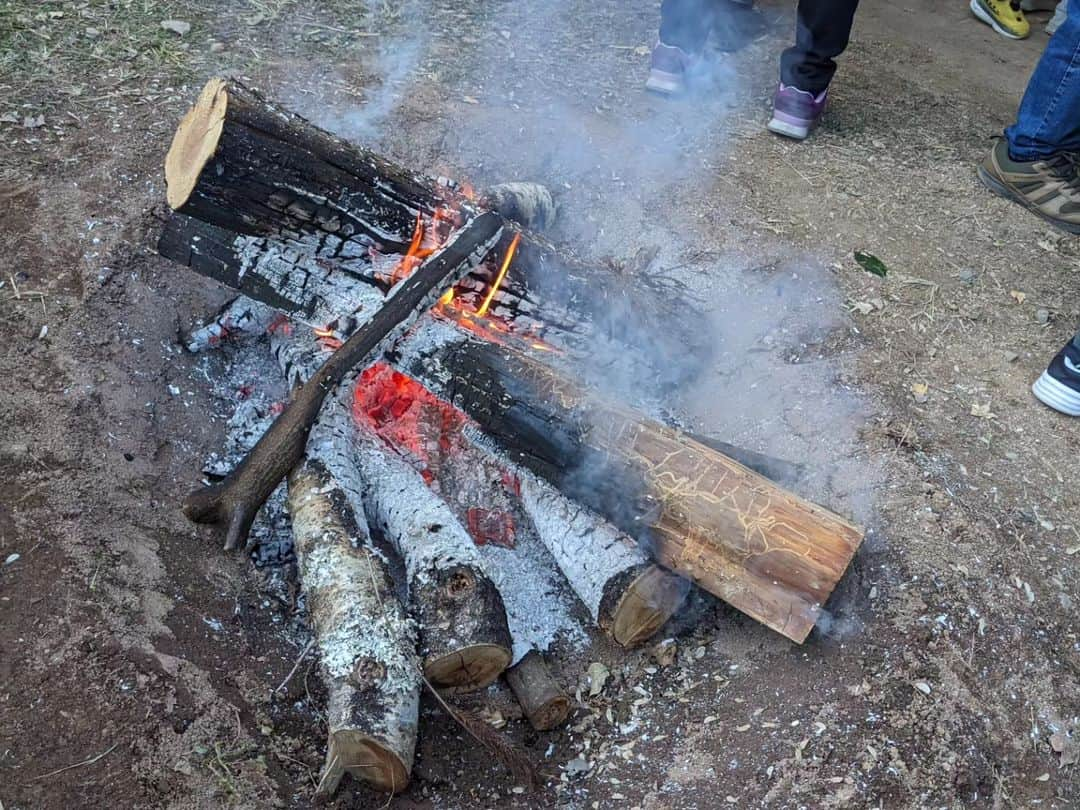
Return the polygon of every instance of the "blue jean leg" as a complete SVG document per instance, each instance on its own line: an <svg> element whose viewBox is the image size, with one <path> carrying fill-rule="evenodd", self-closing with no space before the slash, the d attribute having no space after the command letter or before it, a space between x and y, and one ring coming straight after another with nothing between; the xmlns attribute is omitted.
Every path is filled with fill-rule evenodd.
<svg viewBox="0 0 1080 810"><path fill-rule="evenodd" d="M1051 38L1030 79L1019 108L1016 122L1005 130L1010 155L1014 160L1025 161L1041 160L1061 152L1080 152L1080 0L1069 0L1066 19Z"/></svg>

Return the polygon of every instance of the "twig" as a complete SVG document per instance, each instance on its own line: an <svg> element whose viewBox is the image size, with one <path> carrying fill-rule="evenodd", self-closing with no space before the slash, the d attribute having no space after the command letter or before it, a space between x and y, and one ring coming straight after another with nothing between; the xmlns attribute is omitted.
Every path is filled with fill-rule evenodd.
<svg viewBox="0 0 1080 810"><path fill-rule="evenodd" d="M277 692L282 692L298 670L302 662L313 647L316 641L313 638L303 650L290 671L283 681L274 691Z"/></svg>
<svg viewBox="0 0 1080 810"><path fill-rule="evenodd" d="M75 768L93 764L102 759L118 747L119 743L115 743L109 748L103 752L93 757L83 761L57 769L48 773L35 777L30 782L41 780Z"/></svg>

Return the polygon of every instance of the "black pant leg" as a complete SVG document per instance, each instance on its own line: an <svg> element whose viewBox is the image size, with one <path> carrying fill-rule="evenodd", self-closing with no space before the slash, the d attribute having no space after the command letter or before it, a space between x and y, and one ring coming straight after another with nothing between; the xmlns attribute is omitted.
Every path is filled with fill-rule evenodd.
<svg viewBox="0 0 1080 810"><path fill-rule="evenodd" d="M816 94L826 89L836 70L835 57L841 54L848 44L858 0L800 0L797 9L796 41L794 46L785 50L781 57L781 80L784 84Z"/></svg>
<svg viewBox="0 0 1080 810"><path fill-rule="evenodd" d="M677 46L690 53L698 53L703 49L711 29L716 0L663 0L661 7L661 22L659 36L661 42L667 45Z"/></svg>

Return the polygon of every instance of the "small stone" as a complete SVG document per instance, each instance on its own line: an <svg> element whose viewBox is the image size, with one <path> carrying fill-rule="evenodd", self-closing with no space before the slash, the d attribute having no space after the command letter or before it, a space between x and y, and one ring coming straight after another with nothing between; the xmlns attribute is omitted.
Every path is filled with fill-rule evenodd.
<svg viewBox="0 0 1080 810"><path fill-rule="evenodd" d="M87 37L92 39L100 36L100 32L97 28L91 27L87 27L84 32Z"/></svg>
<svg viewBox="0 0 1080 810"><path fill-rule="evenodd" d="M1019 357L1019 353L1009 350L1003 351L1003 359L1008 363L1012 363L1016 361Z"/></svg>
<svg viewBox="0 0 1080 810"><path fill-rule="evenodd" d="M160 25L162 29L175 33L180 36L186 35L191 29L191 23L182 20L168 19L161 21Z"/></svg>
<svg viewBox="0 0 1080 810"><path fill-rule="evenodd" d="M226 47L225 44L219 41L215 41L211 43L209 48L212 53L219 53L224 51Z"/></svg>
<svg viewBox="0 0 1080 810"><path fill-rule="evenodd" d="M1036 311L1035 315L1036 321L1040 324L1047 324L1050 320L1050 311L1044 308L1041 308Z"/></svg>
<svg viewBox="0 0 1080 810"><path fill-rule="evenodd" d="M21 555L17 553L13 553L8 556L5 560L5 566L10 565L14 563L20 559Z"/></svg>
<svg viewBox="0 0 1080 810"><path fill-rule="evenodd" d="M181 392L177 386L171 384L167 386L168 393L173 396L178 396Z"/></svg>
<svg viewBox="0 0 1080 810"><path fill-rule="evenodd" d="M969 269L959 271L959 280L963 283L969 285L973 284L977 278L977 273Z"/></svg>
<svg viewBox="0 0 1080 810"><path fill-rule="evenodd" d="M916 689L926 695L930 694L932 690L930 685L924 681L916 681L913 685Z"/></svg>

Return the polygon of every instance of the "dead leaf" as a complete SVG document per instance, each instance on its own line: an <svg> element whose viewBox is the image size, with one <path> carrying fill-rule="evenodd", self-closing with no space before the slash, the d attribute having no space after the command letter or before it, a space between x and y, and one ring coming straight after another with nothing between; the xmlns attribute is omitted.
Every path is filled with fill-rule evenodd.
<svg viewBox="0 0 1080 810"><path fill-rule="evenodd" d="M1026 293L1016 290L1010 290L1010 296L1014 299L1017 304L1023 304L1026 299Z"/></svg>
<svg viewBox="0 0 1080 810"><path fill-rule="evenodd" d="M928 401L928 396L929 386L925 383L915 383L911 385L911 391L916 402L922 404Z"/></svg>
<svg viewBox="0 0 1080 810"><path fill-rule="evenodd" d="M609 670L602 662L593 662L589 667L587 671L590 685L589 690L589 696L594 697L600 694L610 674Z"/></svg>
<svg viewBox="0 0 1080 810"><path fill-rule="evenodd" d="M1051 746L1054 751L1060 754L1060 767L1066 767L1080 762L1080 739L1061 731L1052 735L1049 740Z"/></svg>
<svg viewBox="0 0 1080 810"><path fill-rule="evenodd" d="M474 97L467 95L462 96L462 101L469 104L480 104L479 100Z"/></svg>
<svg viewBox="0 0 1080 810"><path fill-rule="evenodd" d="M45 119L43 114L36 116L28 116L23 118L23 128L37 128L45 125Z"/></svg>
<svg viewBox="0 0 1080 810"><path fill-rule="evenodd" d="M651 50L648 46L644 45L640 45L632 49L634 53L639 56L645 56L650 54Z"/></svg>
<svg viewBox="0 0 1080 810"><path fill-rule="evenodd" d="M751 728L751 724L745 724L735 728L735 732L743 732L747 731Z"/></svg>
<svg viewBox="0 0 1080 810"><path fill-rule="evenodd" d="M991 419L996 418L996 414L991 411L991 406L989 402L984 404L972 403L970 411L971 415L982 418Z"/></svg>
<svg viewBox="0 0 1080 810"><path fill-rule="evenodd" d="M872 303L867 301L853 301L851 304L851 310L857 312L862 315L867 315L874 311L874 307Z"/></svg>

